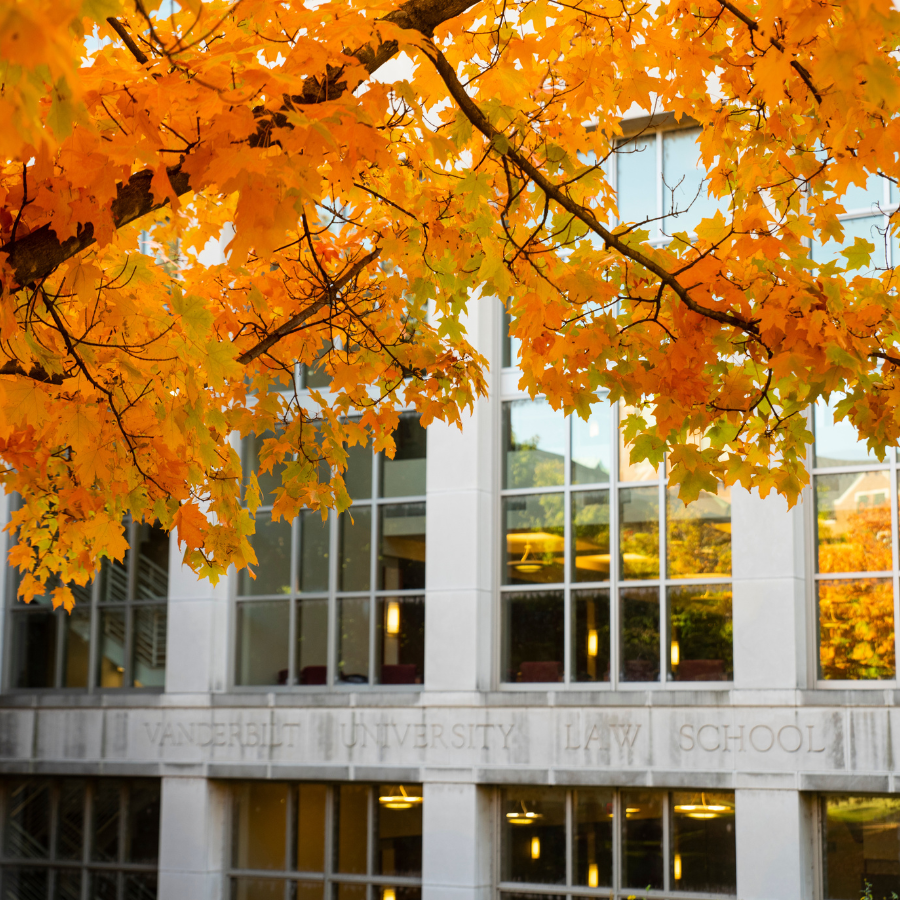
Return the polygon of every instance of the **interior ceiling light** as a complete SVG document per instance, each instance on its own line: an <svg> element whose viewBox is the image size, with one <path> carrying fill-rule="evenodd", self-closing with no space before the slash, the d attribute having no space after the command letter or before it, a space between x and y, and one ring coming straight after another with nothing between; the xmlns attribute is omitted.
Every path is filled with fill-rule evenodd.
<svg viewBox="0 0 900 900"><path fill-rule="evenodd" d="M414 796L408 795L404 787L400 784L399 789L400 793L379 796L379 803L387 809L408 809L414 806L422 804L423 800L423 796Z"/></svg>
<svg viewBox="0 0 900 900"><path fill-rule="evenodd" d="M527 810L524 801L520 801L521 811L516 810L506 813L506 818L510 824L528 825L532 824L537 820L542 818L542 814Z"/></svg>

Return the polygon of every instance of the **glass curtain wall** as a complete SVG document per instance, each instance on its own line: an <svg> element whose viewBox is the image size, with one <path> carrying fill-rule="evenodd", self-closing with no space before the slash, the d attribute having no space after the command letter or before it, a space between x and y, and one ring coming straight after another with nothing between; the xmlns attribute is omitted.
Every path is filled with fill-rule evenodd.
<svg viewBox="0 0 900 900"><path fill-rule="evenodd" d="M169 553L169 534L151 524L131 523L125 527L129 548L122 563L102 560L99 576L86 588L72 587L77 602L71 614L62 609L53 610L50 591L27 604L15 599L10 605L8 686L14 689L58 688L100 689L117 688L164 688L165 679ZM10 591L15 591L15 571L10 569Z"/></svg>
<svg viewBox="0 0 900 900"><path fill-rule="evenodd" d="M398 784L371 785L354 783L339 784L260 782L238 782L231 786L233 834L229 892L231 900L324 900L418 900L421 896L422 848L422 785Z"/></svg>
<svg viewBox="0 0 900 900"><path fill-rule="evenodd" d="M273 490L280 482L280 472L258 476L264 499L256 517L256 533L251 539L258 558L254 580L246 570L238 575L237 632L235 683L240 686L269 685L421 685L424 678L425 498L426 436L416 413L403 413L395 435L396 453L393 460L366 447L351 446L345 481L354 505L341 515L304 511L292 522L272 521ZM245 467L257 467L259 438L245 440Z"/></svg>
<svg viewBox="0 0 900 900"><path fill-rule="evenodd" d="M157 896L157 876L160 816L160 779L9 778L0 780L0 820L3 824L0 852L0 895L7 900L77 900L87 897L98 900L154 900Z"/></svg>
<svg viewBox="0 0 900 900"><path fill-rule="evenodd" d="M647 896L732 896L736 894L735 803L731 792L628 790L597 788L518 787L502 789L499 796L500 864L500 889L503 900L519 900L566 896L569 892L618 900Z"/></svg>
<svg viewBox="0 0 900 900"><path fill-rule="evenodd" d="M596 683L730 681L733 673L731 589L731 492L705 493L687 508L667 485L664 473L647 463L633 464L618 428L619 409L607 403L596 404L588 421L553 410L545 399L505 401L502 410L502 642L501 679L508 683L559 682Z"/></svg>

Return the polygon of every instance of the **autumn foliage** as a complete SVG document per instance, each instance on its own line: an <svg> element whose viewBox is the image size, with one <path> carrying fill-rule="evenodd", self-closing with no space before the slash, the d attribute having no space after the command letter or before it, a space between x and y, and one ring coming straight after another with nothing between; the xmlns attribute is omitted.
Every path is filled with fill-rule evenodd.
<svg viewBox="0 0 900 900"><path fill-rule="evenodd" d="M177 528L189 565L211 577L255 561L248 539L260 498L255 475L242 493L237 436L268 433L261 469L286 463L275 515L350 503L341 477L348 445L369 440L389 450L399 407L455 422L486 388L486 362L466 340L466 315L475 305L507 297L513 330L522 343L523 386L584 415L603 390L635 408L626 425L635 461L668 459L684 500L738 482L794 497L806 482L807 410L821 396L843 395L838 408L878 450L900 439L900 333L893 270L884 266L884 248L857 238L836 264L812 262L808 243L842 237L843 194L873 176L898 181L900 14L889 0L641 2L637 0L336 0L312 4L266 0L1 0L0 5L0 452L5 488L22 496L14 560L25 572L21 592L31 597L51 575L84 584L102 556L122 557L125 515ZM653 223L619 223L609 161L619 151L626 111L701 124L700 153L721 210L688 232L664 222L665 246L647 240ZM329 390L293 391L295 363L321 366ZM225 262L210 252L211 240L226 247ZM60 586L54 599L69 605L73 594ZM885 218L885 244L897 229Z"/></svg>

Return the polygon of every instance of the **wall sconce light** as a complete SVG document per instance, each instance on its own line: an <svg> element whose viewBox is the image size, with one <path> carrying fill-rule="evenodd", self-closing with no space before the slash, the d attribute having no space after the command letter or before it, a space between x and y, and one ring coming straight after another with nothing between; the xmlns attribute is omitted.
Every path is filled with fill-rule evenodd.
<svg viewBox="0 0 900 900"><path fill-rule="evenodd" d="M596 863L591 863L588 868L588 886L594 888L599 887L599 871Z"/></svg>
<svg viewBox="0 0 900 900"><path fill-rule="evenodd" d="M589 657L598 657L599 641L597 629L591 629L588 631L587 644L587 653Z"/></svg>
<svg viewBox="0 0 900 900"><path fill-rule="evenodd" d="M677 668L680 664L680 646L678 640L673 640L671 643L671 652L670 650L671 663L672 669Z"/></svg>
<svg viewBox="0 0 900 900"><path fill-rule="evenodd" d="M382 896L382 900L396 900L396 890L392 887L386 887L383 891Z"/></svg>
<svg viewBox="0 0 900 900"><path fill-rule="evenodd" d="M398 635L400 632L400 605L398 601L389 601L386 606L385 621L385 630L388 635Z"/></svg>
<svg viewBox="0 0 900 900"><path fill-rule="evenodd" d="M540 843L540 839L536 836L531 839L531 858L535 860L539 859L541 850Z"/></svg>
<svg viewBox="0 0 900 900"><path fill-rule="evenodd" d="M682 862L681 855L676 853L674 856L673 867L673 872L674 880L680 880L682 877Z"/></svg>

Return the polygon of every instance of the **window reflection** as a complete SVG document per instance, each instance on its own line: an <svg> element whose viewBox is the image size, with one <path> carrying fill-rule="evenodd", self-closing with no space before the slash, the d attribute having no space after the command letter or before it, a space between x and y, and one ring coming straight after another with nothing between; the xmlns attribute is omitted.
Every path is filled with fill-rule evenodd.
<svg viewBox="0 0 900 900"><path fill-rule="evenodd" d="M234 822L234 863L237 867L253 869L284 869L286 860L287 819L289 785L278 782L256 781L243 783L240 787Z"/></svg>
<svg viewBox="0 0 900 900"><path fill-rule="evenodd" d="M509 497L505 498L503 503L506 532L505 541L506 555L504 577L505 584L551 583L564 581L564 497L560 493Z"/></svg>
<svg viewBox="0 0 900 900"><path fill-rule="evenodd" d="M818 241L813 242L812 257L815 262L822 264L835 262L841 267L847 267L848 261L841 251L853 246L857 238L874 245L870 258L870 265L859 269L851 269L845 274L848 279L855 275L862 275L866 277L874 277L878 274L877 270L886 268L885 239L884 231L888 225L888 220L880 215L842 221L844 236L842 242L833 238L823 244Z"/></svg>
<svg viewBox="0 0 900 900"><path fill-rule="evenodd" d="M503 593L503 667L505 680L516 682L559 682L563 680L564 668L564 610L563 593L559 591Z"/></svg>
<svg viewBox="0 0 900 900"><path fill-rule="evenodd" d="M302 685L323 685L327 683L327 659L328 605L327 597L319 599L302 599L297 602L297 661L298 683Z"/></svg>
<svg viewBox="0 0 900 900"><path fill-rule="evenodd" d="M619 515L621 570L621 578L628 580L658 579L660 573L659 560L659 492L655 486L623 489L619 491Z"/></svg>
<svg viewBox="0 0 900 900"><path fill-rule="evenodd" d="M379 589L390 590L423 589L425 584L425 503L381 505L379 512Z"/></svg>
<svg viewBox="0 0 900 900"><path fill-rule="evenodd" d="M343 591L368 591L370 584L371 525L372 510L370 506L354 507L351 512L342 513L339 518L340 539L339 574L339 589Z"/></svg>
<svg viewBox="0 0 900 900"><path fill-rule="evenodd" d="M501 878L505 881L550 884L566 884L566 821L565 792L557 789L536 787L532 788L511 788L503 791L501 805Z"/></svg>
<svg viewBox="0 0 900 900"><path fill-rule="evenodd" d="M290 620L290 600L257 602L252 604L239 604L237 614L238 650L235 678L237 685L261 685L286 684L288 679Z"/></svg>
<svg viewBox="0 0 900 900"><path fill-rule="evenodd" d="M731 575L731 489L721 486L717 494L701 491L697 500L685 505L678 497L678 487L668 488L667 533L666 537L667 555L667 573L669 578L697 578L706 575Z"/></svg>
<svg viewBox="0 0 900 900"><path fill-rule="evenodd" d="M825 679L886 679L895 677L895 647L893 586L889 579L843 579L818 581L819 642L820 676Z"/></svg>
<svg viewBox="0 0 900 900"><path fill-rule="evenodd" d="M395 875L403 877L420 877L422 872L422 814L423 800L421 786L389 784L377 786L378 802L375 808L377 823L375 828L377 844L375 872L382 875Z"/></svg>
<svg viewBox="0 0 900 900"><path fill-rule="evenodd" d="M421 684L424 676L424 646L425 596L399 596L391 598L379 598L379 607L377 645L379 653L378 667L380 684Z"/></svg>
<svg viewBox="0 0 900 900"><path fill-rule="evenodd" d="M610 590L573 591L572 604L574 621L573 632L574 680L584 682L610 681Z"/></svg>
<svg viewBox="0 0 900 900"><path fill-rule="evenodd" d="M426 493L426 429L421 426L418 414L412 413L404 413L400 415L398 426L393 435L395 442L395 454L393 460L383 455L381 470L381 496L387 498L422 495Z"/></svg>
<svg viewBox="0 0 900 900"><path fill-rule="evenodd" d="M611 427L612 410L608 403L601 403L592 407L590 419L586 422L575 414L571 418L571 480L573 484L590 484L609 482L612 464Z"/></svg>
<svg viewBox="0 0 900 900"><path fill-rule="evenodd" d="M895 797L830 795L823 799L825 875L824 896L827 900L857 900L866 893L867 884L870 888L872 900L889 900L893 895L900 894L900 798Z"/></svg>
<svg viewBox="0 0 900 900"><path fill-rule="evenodd" d="M544 487L562 485L565 477L565 419L562 412L554 410L545 399L512 401L503 405L503 487L511 488Z"/></svg>
<svg viewBox="0 0 900 900"><path fill-rule="evenodd" d="M736 894L735 816L734 794L721 792L673 792L671 796L672 808L672 864L669 871L673 886L679 891Z"/></svg>
<svg viewBox="0 0 900 900"><path fill-rule="evenodd" d="M663 796L662 792L642 791L622 791L622 806L625 820L622 827L622 882L624 887L663 889Z"/></svg>
<svg viewBox="0 0 900 900"><path fill-rule="evenodd" d="M594 888L612 886L613 878L614 791L607 789L594 790L580 789L574 792L575 820L573 883Z"/></svg>
<svg viewBox="0 0 900 900"><path fill-rule="evenodd" d="M699 138L702 130L692 129L667 131L663 133L663 179L664 209L667 218L663 226L667 234L685 231L693 232L702 219L712 217L719 210L726 214L728 206L727 199L719 200L709 195L706 174L700 158Z"/></svg>
<svg viewBox="0 0 900 900"><path fill-rule="evenodd" d="M886 470L815 476L816 511L818 542L818 569L823 573L891 571L892 565L892 535L890 497L890 473Z"/></svg>
<svg viewBox="0 0 900 900"><path fill-rule="evenodd" d="M655 587L629 587L620 589L622 632L621 649L622 667L621 678L628 682L646 682L659 680L660 630L659 603L659 589Z"/></svg>
<svg viewBox="0 0 900 900"><path fill-rule="evenodd" d="M575 581L608 581L610 577L610 528L609 491L587 491L573 493L571 502L572 508L574 549L573 558L574 567L573 576Z"/></svg>
<svg viewBox="0 0 900 900"><path fill-rule="evenodd" d="M367 684L369 680L368 674L369 666L369 616L370 602L368 598L340 598L338 602L338 622L339 632L338 655L338 676L341 682L356 684Z"/></svg>
<svg viewBox="0 0 900 900"><path fill-rule="evenodd" d="M834 421L834 403L828 404L821 400L814 409L815 433L815 466L820 468L870 463L878 463L877 458L867 448L866 442L860 440L857 431L848 420Z"/></svg>
<svg viewBox="0 0 900 900"><path fill-rule="evenodd" d="M700 585L668 588L669 632L669 676L677 681L716 681L731 680L733 676L732 592L730 585Z"/></svg>
<svg viewBox="0 0 900 900"><path fill-rule="evenodd" d="M257 558L257 564L250 569L240 570L240 593L247 596L260 596L285 594L290 592L291 525L290 521L273 521L270 514L258 513L256 519L256 531L249 539Z"/></svg>

